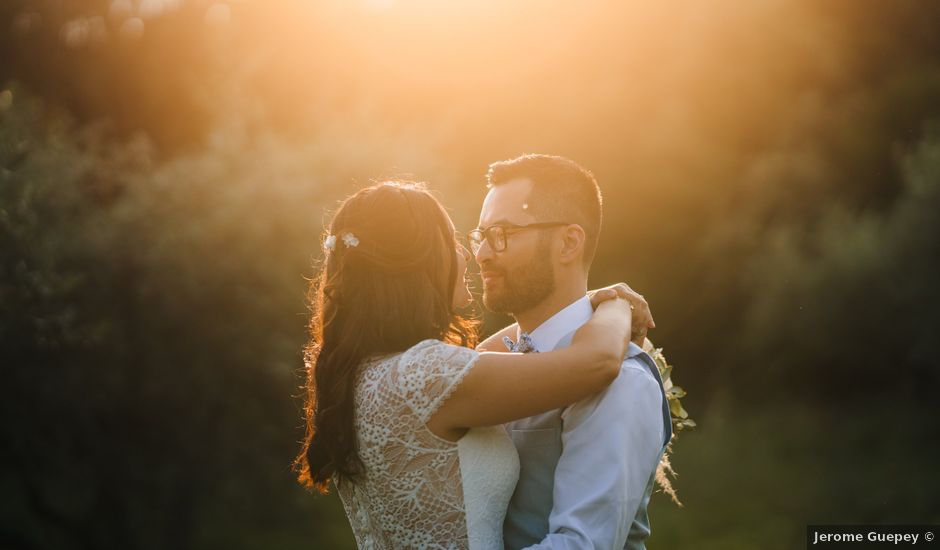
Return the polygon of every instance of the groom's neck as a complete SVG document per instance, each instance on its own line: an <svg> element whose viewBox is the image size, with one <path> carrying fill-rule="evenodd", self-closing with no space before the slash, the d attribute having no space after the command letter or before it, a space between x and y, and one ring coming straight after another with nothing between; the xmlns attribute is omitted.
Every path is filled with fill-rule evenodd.
<svg viewBox="0 0 940 550"><path fill-rule="evenodd" d="M573 280L557 286L554 292L537 305L528 311L516 314L514 316L521 330L529 333L560 311L585 295L587 291L586 276L580 280Z"/></svg>

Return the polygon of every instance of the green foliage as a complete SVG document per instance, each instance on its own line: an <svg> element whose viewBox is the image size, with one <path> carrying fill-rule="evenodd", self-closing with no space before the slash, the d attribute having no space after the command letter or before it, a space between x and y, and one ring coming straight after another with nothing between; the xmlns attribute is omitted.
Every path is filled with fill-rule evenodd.
<svg viewBox="0 0 940 550"><path fill-rule="evenodd" d="M899 165L904 187L895 199L878 212L856 212L844 206L833 206L813 229L783 225L770 230L765 249L751 260L753 279L760 282L761 292L756 294L749 309L742 341L750 343L744 354L749 360L765 362L765 375L780 377L796 364L825 365L825 376L819 375L815 392L831 392L848 379L856 390L901 387L917 398L926 398L937 380L940 357L929 342L940 322L937 306L940 296L936 282L940 267L940 226L936 213L940 205L940 141L930 135L905 155Z"/></svg>
<svg viewBox="0 0 940 550"><path fill-rule="evenodd" d="M317 239L319 219L304 212L312 188L293 185L291 165L282 165L270 185L260 189L246 159L217 150L157 165L145 138L122 144L105 144L100 128L80 129L47 114L26 94L16 91L15 106L0 114L0 219L3 254L0 264L0 342L4 368L0 430L11 451L3 455L4 536L22 546L57 548L69 546L158 548L202 546L253 547L249 542L289 529L297 535L283 538L286 547L333 541L345 528L334 500L312 499L294 482L288 466L300 435L298 409L289 396L296 393L304 324L303 296L310 241ZM256 217L266 205L292 221L288 230Z"/></svg>
<svg viewBox="0 0 940 550"><path fill-rule="evenodd" d="M649 353L657 365L664 388L671 415L673 428L676 433L686 429L690 429L695 427L696 423L689 417L688 413L681 404L680 399L686 396L686 391L681 387L673 384L672 377L673 366L669 365L663 353L662 348L653 348Z"/></svg>

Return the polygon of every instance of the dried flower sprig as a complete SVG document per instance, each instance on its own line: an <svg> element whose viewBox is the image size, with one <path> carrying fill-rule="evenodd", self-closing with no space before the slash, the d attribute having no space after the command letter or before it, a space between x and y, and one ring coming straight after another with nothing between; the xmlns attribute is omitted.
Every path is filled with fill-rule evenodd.
<svg viewBox="0 0 940 550"><path fill-rule="evenodd" d="M675 478L677 474L670 464L670 457L672 450L672 445L680 431L696 428L696 424L682 405L680 401L686 394L685 390L672 382L671 378L673 367L669 365L661 349L652 347L652 343L647 340L648 345L644 347L654 361L659 371L670 412L674 435L672 441L668 444L655 473L656 482L662 489L678 506L682 506L672 485L670 477Z"/></svg>

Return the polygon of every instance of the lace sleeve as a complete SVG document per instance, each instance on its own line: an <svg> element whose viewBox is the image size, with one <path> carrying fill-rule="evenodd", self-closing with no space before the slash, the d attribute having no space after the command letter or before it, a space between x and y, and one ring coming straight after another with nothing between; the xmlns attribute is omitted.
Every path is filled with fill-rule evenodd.
<svg viewBox="0 0 940 550"><path fill-rule="evenodd" d="M476 351L468 348L448 344L435 340L428 340L410 349L404 353L392 374L392 384L403 401L414 413L422 423L426 423L459 384L475 363L479 355Z"/></svg>

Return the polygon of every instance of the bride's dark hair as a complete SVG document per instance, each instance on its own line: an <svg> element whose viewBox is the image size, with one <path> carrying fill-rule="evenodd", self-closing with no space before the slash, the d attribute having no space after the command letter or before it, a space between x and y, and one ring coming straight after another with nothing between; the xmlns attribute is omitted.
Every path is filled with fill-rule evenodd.
<svg viewBox="0 0 940 550"><path fill-rule="evenodd" d="M319 275L311 282L308 295L313 312L309 325L309 340L305 348L306 382L306 432L302 449L294 463L300 483L325 493L333 476L341 480L354 479L364 468L358 453L354 416L354 389L359 366L370 356L401 352L426 339L439 339L456 345L472 346L477 343L474 323L456 314L452 307L457 273L457 243L447 215L440 203L419 183L385 182L363 189L346 199L336 212L328 229L333 250L327 250Z"/></svg>

